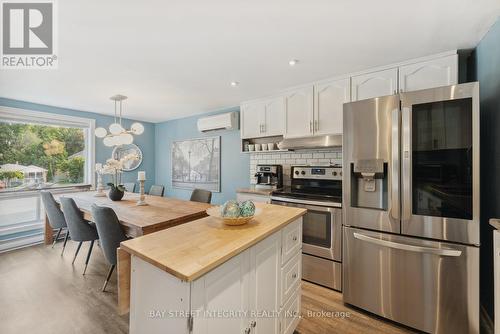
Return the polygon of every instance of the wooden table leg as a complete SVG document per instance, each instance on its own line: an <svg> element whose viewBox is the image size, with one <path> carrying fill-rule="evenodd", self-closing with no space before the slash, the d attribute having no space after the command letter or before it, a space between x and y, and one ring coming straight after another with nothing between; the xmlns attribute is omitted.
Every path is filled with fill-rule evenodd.
<svg viewBox="0 0 500 334"><path fill-rule="evenodd" d="M131 264L131 257L129 253L118 248L117 251L117 263L118 285L118 314L123 315L129 312L130 302L130 286Z"/></svg>
<svg viewBox="0 0 500 334"><path fill-rule="evenodd" d="M45 226L44 235L45 245L51 245L53 241L53 230L49 223L47 215L45 215Z"/></svg>

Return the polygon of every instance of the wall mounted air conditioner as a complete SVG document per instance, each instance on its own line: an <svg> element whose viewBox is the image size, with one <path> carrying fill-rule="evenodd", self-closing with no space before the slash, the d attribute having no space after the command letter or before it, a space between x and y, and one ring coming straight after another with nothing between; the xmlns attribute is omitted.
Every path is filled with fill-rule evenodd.
<svg viewBox="0 0 500 334"><path fill-rule="evenodd" d="M239 122L238 121L238 112L234 111L236 112L232 112L199 118L197 122L198 131L202 132L206 132L220 130L237 130Z"/></svg>

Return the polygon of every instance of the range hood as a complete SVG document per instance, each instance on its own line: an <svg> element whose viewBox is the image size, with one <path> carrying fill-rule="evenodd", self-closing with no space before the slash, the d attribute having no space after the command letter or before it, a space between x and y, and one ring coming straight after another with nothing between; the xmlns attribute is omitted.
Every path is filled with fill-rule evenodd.
<svg viewBox="0 0 500 334"><path fill-rule="evenodd" d="M288 150L309 149L318 149L323 148L342 147L342 135L323 135L321 136L317 136L297 138L292 138L284 139L282 142L278 143L278 148L283 150L288 149Z"/></svg>

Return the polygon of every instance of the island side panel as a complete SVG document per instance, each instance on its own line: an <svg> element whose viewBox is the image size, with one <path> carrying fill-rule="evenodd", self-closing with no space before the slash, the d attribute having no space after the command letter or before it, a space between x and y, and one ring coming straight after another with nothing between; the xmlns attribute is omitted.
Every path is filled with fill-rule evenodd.
<svg viewBox="0 0 500 334"><path fill-rule="evenodd" d="M118 247L117 252L117 264L118 298L118 314L123 315L129 312L130 304L130 284L131 262L131 255L127 252Z"/></svg>
<svg viewBox="0 0 500 334"><path fill-rule="evenodd" d="M190 309L190 283L182 281L133 255L131 257L131 280L130 303L130 334L140 334L144 333L153 334L175 333L176 334L189 334L188 321L188 316Z"/></svg>

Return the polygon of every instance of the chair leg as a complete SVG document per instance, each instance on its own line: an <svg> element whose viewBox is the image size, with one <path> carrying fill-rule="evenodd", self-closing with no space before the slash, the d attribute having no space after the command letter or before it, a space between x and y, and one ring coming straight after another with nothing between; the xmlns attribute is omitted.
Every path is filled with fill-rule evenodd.
<svg viewBox="0 0 500 334"><path fill-rule="evenodd" d="M59 228L55 238L54 239L52 246L53 249L54 247L54 246L56 243L61 233L62 229L63 228Z"/></svg>
<svg viewBox="0 0 500 334"><path fill-rule="evenodd" d="M83 275L85 275L88 264L91 254L94 243L94 240L92 240L90 244L89 250L87 256L85 264L85 268L83 272Z"/></svg>
<svg viewBox="0 0 500 334"><path fill-rule="evenodd" d="M75 261L76 260L77 254L78 254L83 242L80 241L75 253L72 263L73 265Z"/></svg>
<svg viewBox="0 0 500 334"><path fill-rule="evenodd" d="M109 269L108 274L103 287L102 290L102 292L105 292L105 290L112 274L114 269L115 269L115 265L111 265Z"/></svg>
<svg viewBox="0 0 500 334"><path fill-rule="evenodd" d="M65 249L69 236L69 230L67 230L66 233L63 246L61 254L62 257L63 254Z"/></svg>

